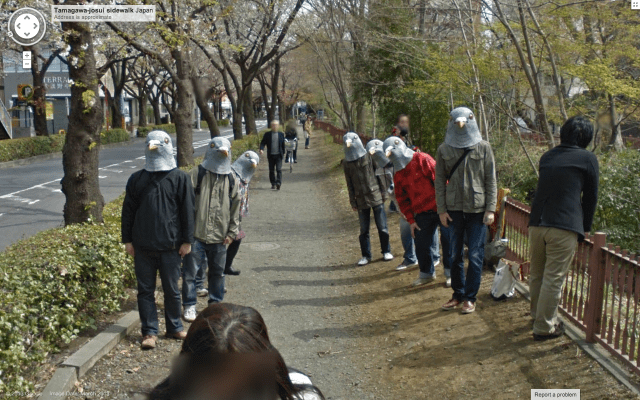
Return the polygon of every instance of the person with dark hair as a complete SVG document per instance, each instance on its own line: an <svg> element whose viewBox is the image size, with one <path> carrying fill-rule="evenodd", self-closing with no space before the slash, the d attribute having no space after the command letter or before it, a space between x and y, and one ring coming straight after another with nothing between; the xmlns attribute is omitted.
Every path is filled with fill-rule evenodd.
<svg viewBox="0 0 640 400"><path fill-rule="evenodd" d="M545 153L541 158L539 164L539 179L531 210L529 223L530 265L531 315L533 322L533 336L535 340L546 340L560 337L564 332L564 324L558 321L557 310L563 285L576 249L576 242L584 240L585 233L590 231L596 207L598 194L599 168L597 157L585 148L593 138L593 126L585 117L575 116L566 121L561 130L561 144Z"/></svg>
<svg viewBox="0 0 640 400"><path fill-rule="evenodd" d="M186 360L181 366L188 369L191 364L197 364L200 371L208 366L199 361L208 357L211 361L211 368L214 373L219 368L215 360L243 360L238 355L251 356L245 360L258 360L261 355L264 359L275 358L275 385L273 397L283 400L325 399L320 390L311 384L309 379L298 371L288 369L281 355L270 341L266 325L260 313L253 308L227 303L216 303L210 305L200 313L190 327L180 353ZM199 388L186 387L183 378L185 374L175 370L171 375L152 390L149 395L149 400L171 400L193 398L193 394L199 392ZM210 392L226 393L225 399L234 398L228 394L227 388L209 386L207 399L223 399ZM237 385L244 395L245 385ZM230 386L231 382L220 382L226 386ZM244 376L235 378L242 381ZM209 384L206 380L199 384ZM304 383L293 383L304 380ZM261 399L269 397L258 397Z"/></svg>
<svg viewBox="0 0 640 400"><path fill-rule="evenodd" d="M280 126L279 121L273 119L270 123L270 131L266 132L263 137L260 144L260 154L263 154L266 147L267 151L267 156L269 167L269 177L271 185L271 189L276 190L274 189L280 190L282 182L282 163L285 152L285 135L279 130Z"/></svg>
<svg viewBox="0 0 640 400"><path fill-rule="evenodd" d="M289 163L292 161L297 164L297 147L298 135L296 123L292 119L287 125L285 131L285 139L289 142L295 143L293 150L286 150L285 163Z"/></svg>

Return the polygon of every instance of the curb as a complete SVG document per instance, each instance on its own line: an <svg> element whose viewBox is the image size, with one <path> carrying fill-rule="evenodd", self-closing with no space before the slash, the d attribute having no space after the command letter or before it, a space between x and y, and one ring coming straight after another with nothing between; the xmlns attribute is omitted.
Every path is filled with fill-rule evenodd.
<svg viewBox="0 0 640 400"><path fill-rule="evenodd" d="M116 346L122 339L139 325L139 314L137 310L132 310L119 319L116 323L110 326L92 339L64 361L56 370L52 378L47 384L38 400L64 400L72 392L77 380L83 377L95 364L99 360Z"/></svg>
<svg viewBox="0 0 640 400"><path fill-rule="evenodd" d="M586 353L590 356L612 375L617 380L636 395L640 397L640 390L631 380L632 375L613 358L606 349L596 343L587 343L585 333L574 325L568 319L564 318L562 320L565 326L565 334L574 342ZM531 302L529 288L525 284L516 280L516 290L527 300Z"/></svg>

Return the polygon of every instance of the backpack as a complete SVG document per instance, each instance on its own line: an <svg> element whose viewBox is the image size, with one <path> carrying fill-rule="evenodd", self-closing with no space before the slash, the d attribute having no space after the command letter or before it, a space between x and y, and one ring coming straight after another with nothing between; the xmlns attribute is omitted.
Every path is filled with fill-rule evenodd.
<svg viewBox="0 0 640 400"><path fill-rule="evenodd" d="M198 171L197 184L195 188L194 187L195 194L196 196L200 195L201 189L201 184L203 179L207 172L208 171L201 166L203 165L198 165ZM229 196L231 196L231 194L235 185L236 181L234 175L233 177L233 172L223 176L228 176L229 180Z"/></svg>

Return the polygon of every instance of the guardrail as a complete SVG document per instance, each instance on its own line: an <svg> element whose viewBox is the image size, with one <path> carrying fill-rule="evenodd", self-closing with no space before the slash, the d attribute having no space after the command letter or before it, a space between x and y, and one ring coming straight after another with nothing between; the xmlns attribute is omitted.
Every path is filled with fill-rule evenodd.
<svg viewBox="0 0 640 400"><path fill-rule="evenodd" d="M343 137L348 131L345 129L339 128L327 122L323 121L319 121L315 120L314 123L314 127L318 129L322 130L328 133L333 137L334 143L343 144ZM370 137L362 134L358 134L360 137L364 145L371 139Z"/></svg>
<svg viewBox="0 0 640 400"><path fill-rule="evenodd" d="M0 101L0 123L3 127L9 137L9 139L12 139L12 126L11 117L4 104L1 99Z"/></svg>
<svg viewBox="0 0 640 400"><path fill-rule="evenodd" d="M606 234L599 232L594 235L587 235L584 242L578 243L575 256L565 282L560 303L560 310L565 316L585 332L587 342L600 344L637 374L640 374L640 257L611 244L606 244ZM528 224L530 207L509 197L505 204L505 235L509 239L506 258L520 264L522 274L525 278L529 273L529 261Z"/></svg>

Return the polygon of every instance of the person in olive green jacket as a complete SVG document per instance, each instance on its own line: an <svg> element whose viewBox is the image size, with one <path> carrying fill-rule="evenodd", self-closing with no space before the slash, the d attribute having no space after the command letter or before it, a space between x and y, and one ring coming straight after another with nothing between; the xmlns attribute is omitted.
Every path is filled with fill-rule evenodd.
<svg viewBox="0 0 640 400"><path fill-rule="evenodd" d="M224 271L226 260L226 246L236 239L239 232L239 215L241 200L237 186L231 170L231 144L226 138L215 137L211 141L201 165L189 172L196 193L195 202L196 215L195 220L194 237L205 250L208 264L208 284L209 304L223 301L224 293Z"/></svg>
<svg viewBox="0 0 640 400"><path fill-rule="evenodd" d="M471 110L465 107L459 107L451 111L445 141L438 149L436 163L436 178L435 182L437 210L441 223L445 227L451 226L450 234L451 274L451 286L454 292L452 298L441 307L445 310L452 310L462 303L462 313L467 314L475 311L476 296L480 287L487 227L493 223L497 200L497 188L495 162L490 144L482 140L475 117ZM469 263L466 277L464 271L464 242L465 234L468 238L468 253Z"/></svg>

